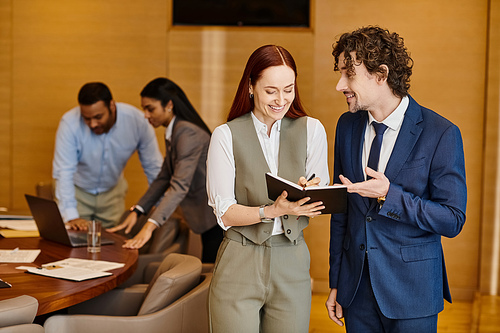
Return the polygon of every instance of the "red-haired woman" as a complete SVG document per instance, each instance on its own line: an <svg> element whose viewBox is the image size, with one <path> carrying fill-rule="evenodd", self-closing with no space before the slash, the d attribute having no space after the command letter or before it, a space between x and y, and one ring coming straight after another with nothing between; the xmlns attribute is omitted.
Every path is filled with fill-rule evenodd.
<svg viewBox="0 0 500 333"><path fill-rule="evenodd" d="M275 201L268 200L265 173L270 172L305 186L329 183L326 133L322 124L316 119L308 117L300 102L296 80L297 72L295 63L289 52L281 46L267 45L256 49L248 60L229 114L227 123L216 128L212 135L207 162L207 188L209 201L220 225L226 232L217 256L209 297L210 326L212 332L308 332L311 297L310 274L310 256L302 231L307 225L309 218L319 215L324 207L322 202L309 203L307 198L294 202L288 201L286 191ZM314 174L318 177L307 181Z"/></svg>

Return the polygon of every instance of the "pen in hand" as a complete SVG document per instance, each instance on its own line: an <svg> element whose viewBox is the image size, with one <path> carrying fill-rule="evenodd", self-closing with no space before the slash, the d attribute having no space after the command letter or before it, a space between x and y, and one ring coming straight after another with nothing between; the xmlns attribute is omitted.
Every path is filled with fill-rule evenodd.
<svg viewBox="0 0 500 333"><path fill-rule="evenodd" d="M299 184L304 188L307 187L307 183L314 179L315 177L315 173L314 173L308 178L310 179L307 179L306 183ZM303 178L305 178L304 176Z"/></svg>

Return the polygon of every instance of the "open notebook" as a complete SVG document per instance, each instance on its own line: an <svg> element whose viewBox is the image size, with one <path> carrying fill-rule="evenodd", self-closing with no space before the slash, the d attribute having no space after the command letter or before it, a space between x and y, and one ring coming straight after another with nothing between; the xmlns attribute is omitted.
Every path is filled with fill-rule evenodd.
<svg viewBox="0 0 500 333"><path fill-rule="evenodd" d="M324 214L328 214L345 213L347 209L347 187L342 185L320 186L313 186L304 188L288 180L268 172L266 175L266 181L269 199L276 200L285 189L288 194L287 200L292 201L297 201L305 197L311 197L309 203L320 201L322 201L325 207L321 212Z"/></svg>

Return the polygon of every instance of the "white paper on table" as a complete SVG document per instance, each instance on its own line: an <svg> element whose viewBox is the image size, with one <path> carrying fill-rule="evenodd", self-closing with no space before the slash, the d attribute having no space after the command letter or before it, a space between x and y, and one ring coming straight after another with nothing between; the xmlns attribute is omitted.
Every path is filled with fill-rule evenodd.
<svg viewBox="0 0 500 333"><path fill-rule="evenodd" d="M0 220L31 220L34 218L30 215L18 215L0 214ZM0 210L1 212L1 208L0 206Z"/></svg>
<svg viewBox="0 0 500 333"><path fill-rule="evenodd" d="M34 274L57 278L75 281L80 281L113 275L111 274L113 273L97 271L86 269L73 267L53 266L45 266L40 268L34 267L28 267L27 271Z"/></svg>
<svg viewBox="0 0 500 333"><path fill-rule="evenodd" d="M123 267L126 264L122 263L112 262L107 261L95 260L82 259L74 258L69 258L47 264L43 266L48 266L50 265L67 267L80 268L96 271L100 271L103 272Z"/></svg>
<svg viewBox="0 0 500 333"><path fill-rule="evenodd" d="M40 249L32 250L21 250L17 249L11 250L0 250L0 262L5 263L32 263L37 257L41 251Z"/></svg>
<svg viewBox="0 0 500 333"><path fill-rule="evenodd" d="M37 231L38 229L36 224L34 220L33 219L25 220L19 220L13 219L15 220L0 220L0 227L2 228L6 228L14 230L27 231Z"/></svg>

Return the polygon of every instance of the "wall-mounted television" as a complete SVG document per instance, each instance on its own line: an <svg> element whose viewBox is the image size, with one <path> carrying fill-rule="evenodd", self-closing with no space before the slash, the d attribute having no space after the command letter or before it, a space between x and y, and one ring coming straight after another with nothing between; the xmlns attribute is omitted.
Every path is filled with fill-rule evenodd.
<svg viewBox="0 0 500 333"><path fill-rule="evenodd" d="M310 27L310 0L173 0L173 25L218 26L257 26L280 27Z"/></svg>

